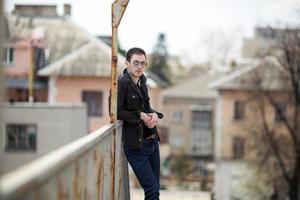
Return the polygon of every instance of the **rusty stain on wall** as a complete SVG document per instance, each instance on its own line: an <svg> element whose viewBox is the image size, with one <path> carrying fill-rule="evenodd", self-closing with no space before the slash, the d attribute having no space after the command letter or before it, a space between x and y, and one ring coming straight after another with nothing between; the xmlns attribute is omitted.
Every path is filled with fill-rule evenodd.
<svg viewBox="0 0 300 200"><path fill-rule="evenodd" d="M36 197L33 199L37 200L40 200L40 192L37 188L34 195Z"/></svg>
<svg viewBox="0 0 300 200"><path fill-rule="evenodd" d="M97 200L101 200L103 196L103 190L104 170L104 164L102 156L95 150L93 152L93 159L96 172L97 179L96 180L96 198Z"/></svg>
<svg viewBox="0 0 300 200"><path fill-rule="evenodd" d="M57 198L55 199L60 200L66 200L68 199L68 195L66 191L64 191L63 185L61 180L60 177L57 177L56 186L57 186L56 190L57 192L57 196L56 194Z"/></svg>
<svg viewBox="0 0 300 200"><path fill-rule="evenodd" d="M83 169L84 174L83 177L84 175L83 188L83 199L85 200L89 200L88 195L87 185L88 173L88 165L89 161L88 156L88 152L86 157L85 155L84 162L84 171Z"/></svg>
<svg viewBox="0 0 300 200"><path fill-rule="evenodd" d="M78 159L76 159L75 163L74 172L72 189L73 197L74 200L78 200L80 199L80 195L78 189L78 184L79 184L78 182L80 181L79 166L80 164Z"/></svg>
<svg viewBox="0 0 300 200"><path fill-rule="evenodd" d="M116 151L115 153L116 145L116 131L114 128L113 133L113 137L110 153L111 157L110 164L111 183L111 200L114 200L115 188L115 161Z"/></svg>

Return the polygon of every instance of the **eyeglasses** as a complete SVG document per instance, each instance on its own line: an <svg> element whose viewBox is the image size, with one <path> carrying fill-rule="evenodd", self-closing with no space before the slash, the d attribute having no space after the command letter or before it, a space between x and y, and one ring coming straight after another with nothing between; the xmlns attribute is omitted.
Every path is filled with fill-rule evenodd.
<svg viewBox="0 0 300 200"><path fill-rule="evenodd" d="M144 61L141 62L136 60L132 62L133 64L133 66L138 67L138 66L145 67L149 64L148 63Z"/></svg>

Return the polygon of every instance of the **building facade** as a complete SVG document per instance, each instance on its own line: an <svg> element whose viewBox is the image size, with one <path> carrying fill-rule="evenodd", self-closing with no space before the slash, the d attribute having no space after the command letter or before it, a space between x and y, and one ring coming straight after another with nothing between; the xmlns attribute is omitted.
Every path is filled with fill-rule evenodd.
<svg viewBox="0 0 300 200"><path fill-rule="evenodd" d="M265 59L261 62L258 62L238 70L211 83L211 87L216 89L218 93L216 100L215 133L215 156L216 168L214 186L215 199L220 200L245 199L252 199L249 195L249 186L251 178L254 180L253 165L257 160L257 156L261 150L262 146L256 147L258 140L254 138L254 134L263 134L261 130L261 111L260 105L264 105L265 118L267 123L272 127L276 127L279 132L286 133L282 128L281 119L278 113L271 104L266 101L262 101L258 99L254 89L258 86L253 81L258 75L263 77L261 84L263 91L267 91L272 98L276 99L276 103L286 103L286 96L283 89L284 83L279 81L280 73L280 68L276 66L272 60ZM265 195L271 195L267 193L273 191L268 191Z"/></svg>
<svg viewBox="0 0 300 200"><path fill-rule="evenodd" d="M0 158L1 162L0 167L0 174L8 172L20 166L71 142L87 134L88 132L88 124L86 112L86 106L83 104L72 105L68 104L64 104L50 105L46 103L15 103L13 104L5 103L1 105L1 122L0 127L1 131L0 148L1 146Z"/></svg>
<svg viewBox="0 0 300 200"><path fill-rule="evenodd" d="M183 82L167 89L163 92L163 100L164 112L167 113L163 121L163 124L167 130L169 137L168 143L170 147L170 160L174 159L181 154L187 155L190 161L192 173L186 175L186 181L190 180L200 183L198 189L211 189L213 171L211 166L213 166L214 154L214 122L215 104L216 92L208 87L208 83L223 75L221 74L223 73L211 72L199 76Z"/></svg>

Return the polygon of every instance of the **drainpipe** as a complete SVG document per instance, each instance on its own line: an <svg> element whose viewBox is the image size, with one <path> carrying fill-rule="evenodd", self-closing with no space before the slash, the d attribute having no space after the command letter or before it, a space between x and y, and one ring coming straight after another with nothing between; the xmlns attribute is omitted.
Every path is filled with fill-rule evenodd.
<svg viewBox="0 0 300 200"><path fill-rule="evenodd" d="M33 96L33 91L34 75L34 48L32 44L32 42L31 40L29 47L29 56L30 60L29 64L29 68L28 85L28 101L32 103L34 99Z"/></svg>
<svg viewBox="0 0 300 200"><path fill-rule="evenodd" d="M4 33L6 32L4 28L4 21L3 4L3 0L0 0L0 30L4 30L2 31L0 31L0 58L2 58L3 48L3 43ZM6 89L4 85L5 85L3 69L3 65L2 67L3 62L0 62L0 102L3 102L5 98L4 97L5 89ZM1 122L1 117L3 116L0 116L0 122ZM1 115L2 112L0 111L0 115ZM0 170L1 172L1 168L0 166ZM1 106L0 109L1 110Z"/></svg>
<svg viewBox="0 0 300 200"><path fill-rule="evenodd" d="M4 85L4 81L2 69L3 69L2 64L3 63L2 61L3 55L2 57L3 44L4 32L6 31L0 31L0 61L1 59L0 64L0 101L1 103L4 99L4 89L5 89ZM5 30L4 28L3 17L4 19L3 12L3 2L4 1L0 0L0 28L1 30ZM0 170L1 172L1 168Z"/></svg>

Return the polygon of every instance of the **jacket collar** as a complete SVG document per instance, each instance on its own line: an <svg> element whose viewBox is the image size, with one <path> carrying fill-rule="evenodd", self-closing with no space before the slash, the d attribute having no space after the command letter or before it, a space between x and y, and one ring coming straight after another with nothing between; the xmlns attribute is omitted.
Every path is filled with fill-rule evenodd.
<svg viewBox="0 0 300 200"><path fill-rule="evenodd" d="M136 84L135 84L130 75L127 69L124 69L123 74L124 77L129 83L134 90L139 96L142 100L143 99L143 95L142 95L140 90ZM147 80L145 76L144 77L144 73L140 78L139 80L142 87L143 86L146 84L146 80Z"/></svg>
<svg viewBox="0 0 300 200"><path fill-rule="evenodd" d="M127 81L129 81L131 83L135 84L127 69L124 69L123 74ZM147 80L147 79L143 73L139 80L138 83L139 81L141 85L144 86L146 84Z"/></svg>

